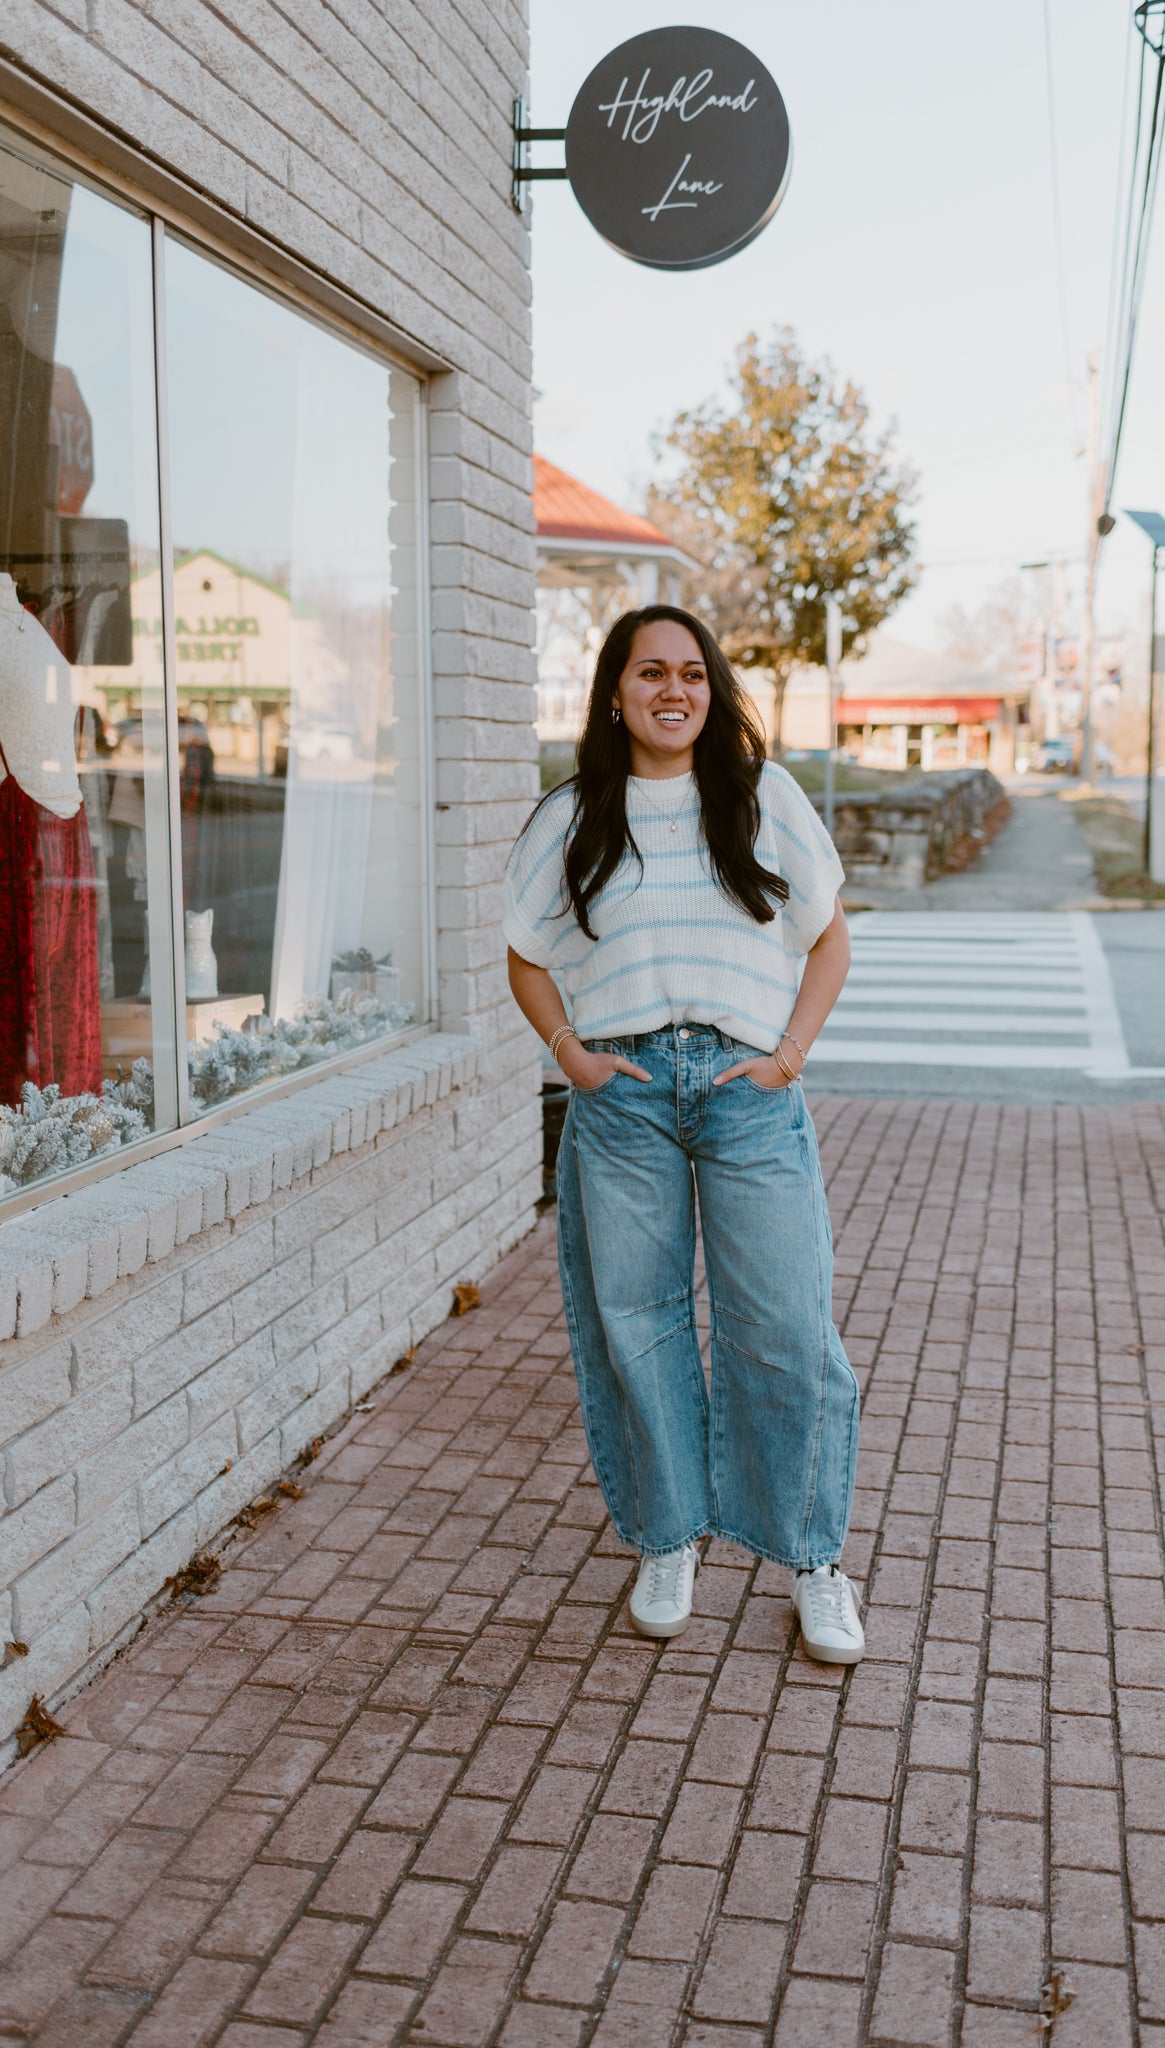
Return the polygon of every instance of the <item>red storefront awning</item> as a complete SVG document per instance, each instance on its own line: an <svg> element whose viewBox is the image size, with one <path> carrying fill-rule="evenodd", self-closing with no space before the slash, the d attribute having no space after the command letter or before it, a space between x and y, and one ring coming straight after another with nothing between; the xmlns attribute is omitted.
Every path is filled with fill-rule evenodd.
<svg viewBox="0 0 1165 2048"><path fill-rule="evenodd" d="M949 724L962 725L989 723L1000 716L1001 700L997 698L966 698L943 701L928 699L908 701L869 700L842 698L837 705L838 724L905 725Z"/></svg>

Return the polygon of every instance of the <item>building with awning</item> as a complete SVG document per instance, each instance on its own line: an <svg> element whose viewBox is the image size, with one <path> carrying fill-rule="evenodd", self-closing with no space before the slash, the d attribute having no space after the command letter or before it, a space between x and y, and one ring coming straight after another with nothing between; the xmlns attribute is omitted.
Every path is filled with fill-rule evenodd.
<svg viewBox="0 0 1165 2048"><path fill-rule="evenodd" d="M1014 764L1016 727L1027 722L1030 685L879 634L871 635L865 652L842 661L836 714L837 744L865 766L896 769L955 767L980 763L1008 771ZM798 667L788 679L783 706L782 743L785 749L823 751L828 745L829 688L823 667Z"/></svg>

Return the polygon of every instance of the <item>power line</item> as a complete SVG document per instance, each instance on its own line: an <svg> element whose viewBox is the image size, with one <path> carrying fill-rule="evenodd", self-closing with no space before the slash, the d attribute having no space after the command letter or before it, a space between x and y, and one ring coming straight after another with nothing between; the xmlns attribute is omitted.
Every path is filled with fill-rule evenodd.
<svg viewBox="0 0 1165 2048"><path fill-rule="evenodd" d="M1056 120L1050 0L1043 0L1045 64L1055 260L1059 314L1067 391L1070 430L1075 443L1078 439L1065 263L1060 171Z"/></svg>
<svg viewBox="0 0 1165 2048"><path fill-rule="evenodd" d="M1117 347L1113 361L1110 422L1104 468L1103 516L1108 517L1125 421L1140 310L1147 268L1147 252L1165 139L1165 0L1142 0L1133 17L1141 42L1136 124L1132 148L1128 214L1120 271L1120 289L1117 301ZM1147 56L1151 52L1157 58L1147 121L1145 111Z"/></svg>
<svg viewBox="0 0 1165 2048"><path fill-rule="evenodd" d="M1108 296L1105 325L1104 362L1105 381L1108 385L1115 357L1121 294L1118 290L1118 273L1120 268L1122 199L1129 129L1131 64L1135 45L1140 54L1141 68L1138 89L1138 127L1140 98L1143 82L1144 44L1139 40L1133 19L1130 14L1127 27L1121 101L1121 125L1116 167L1111 235ZM1106 413L1110 393L1106 389Z"/></svg>

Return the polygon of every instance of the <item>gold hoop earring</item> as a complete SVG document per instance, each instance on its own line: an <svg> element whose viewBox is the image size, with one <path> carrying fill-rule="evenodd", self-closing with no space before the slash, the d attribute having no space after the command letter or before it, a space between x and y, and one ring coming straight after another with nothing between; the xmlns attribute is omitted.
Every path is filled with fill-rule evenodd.
<svg viewBox="0 0 1165 2048"><path fill-rule="evenodd" d="M613 725L618 726L621 722L622 715L620 706L616 704L612 707L611 719Z"/></svg>

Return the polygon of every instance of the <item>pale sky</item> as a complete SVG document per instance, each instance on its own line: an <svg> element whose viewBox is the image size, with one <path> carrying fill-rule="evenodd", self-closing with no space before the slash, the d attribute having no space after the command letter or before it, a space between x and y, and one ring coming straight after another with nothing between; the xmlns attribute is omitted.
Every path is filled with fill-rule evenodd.
<svg viewBox="0 0 1165 2048"><path fill-rule="evenodd" d="M740 338L788 322L811 353L827 355L867 393L877 419L897 418L901 451L920 472L919 557L929 566L889 630L902 639L938 645L937 620L956 601L970 606L1024 562L1083 552L1086 526L1086 357L1104 346L1131 0L1050 0L1071 372L1069 391L1056 279L1042 0L980 0L958 7L921 0L733 0L675 8L649 0L532 0L532 121L564 125L574 94L597 58L633 34L680 19L715 27L749 45L773 72L790 112L794 169L777 216L747 251L713 268L677 277L635 265L611 251L584 220L566 182L536 185L533 235L536 438L539 451L623 503L638 505L650 467L649 436L676 410L717 392ZM1165 202L1156 221L1115 505L1165 510ZM1100 625L1145 635L1149 545L1122 521L1102 553ZM559 146L544 145L536 160L562 160Z"/></svg>

